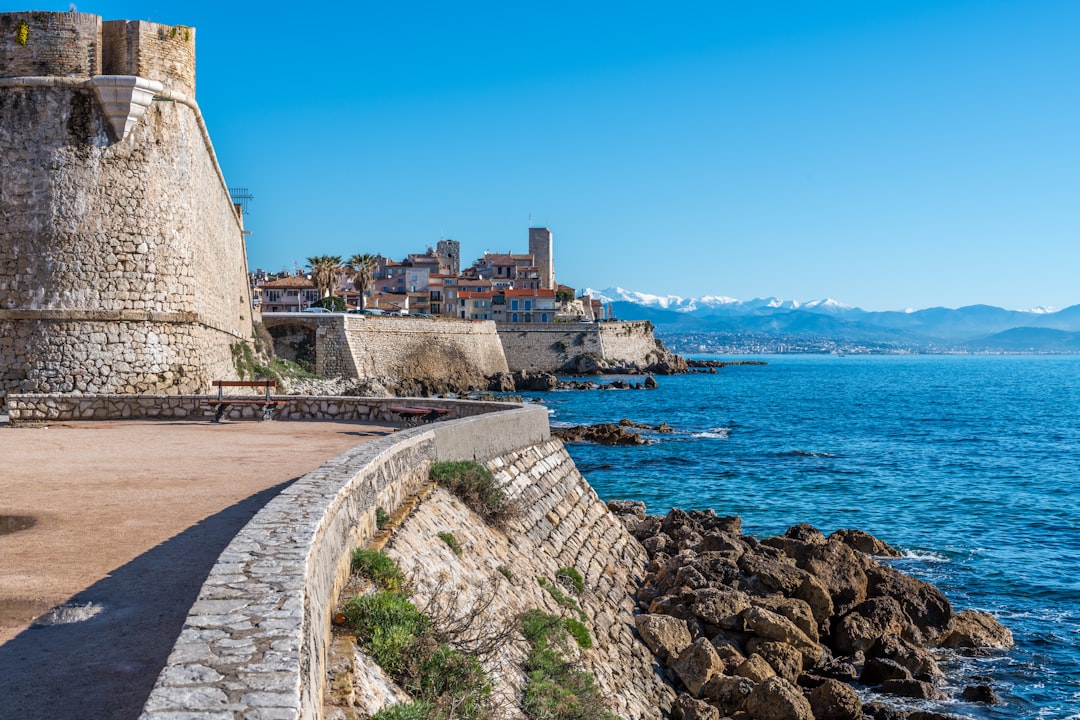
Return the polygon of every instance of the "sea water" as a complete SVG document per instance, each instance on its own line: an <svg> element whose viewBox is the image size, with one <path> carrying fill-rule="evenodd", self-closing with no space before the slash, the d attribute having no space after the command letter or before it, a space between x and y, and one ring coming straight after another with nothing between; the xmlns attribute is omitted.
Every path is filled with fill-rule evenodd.
<svg viewBox="0 0 1080 720"><path fill-rule="evenodd" d="M903 551L898 568L938 585L956 608L990 612L1013 631L1016 649L979 658L953 658L957 674L986 678L1002 698L1000 705L984 706L958 701L935 709L973 718L1080 718L1080 356L848 356L785 355L742 358L714 356L718 360L765 360L766 365L729 366L712 373L661 377L656 390L560 391L525 395L544 399L554 426L631 420L652 425L667 422L675 434L644 433L653 445L615 448L575 442L567 446L578 467L603 499L637 499L646 502L650 513L663 514L671 507L711 509L722 515L740 515L746 532L764 537L805 521L827 534L842 527L866 530Z"/></svg>

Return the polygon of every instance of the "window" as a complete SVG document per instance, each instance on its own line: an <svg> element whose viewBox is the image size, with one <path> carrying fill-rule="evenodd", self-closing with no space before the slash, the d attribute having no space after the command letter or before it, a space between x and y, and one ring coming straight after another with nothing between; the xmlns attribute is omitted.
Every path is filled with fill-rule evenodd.
<svg viewBox="0 0 1080 720"><path fill-rule="evenodd" d="M511 321L515 323L519 322L519 318L518 313L512 313L512 319Z"/></svg>
<svg viewBox="0 0 1080 720"><path fill-rule="evenodd" d="M548 316L546 312L541 314L541 322L543 323L547 323L548 321Z"/></svg>
<svg viewBox="0 0 1080 720"><path fill-rule="evenodd" d="M524 309L527 311L532 309L532 301L528 299L524 301Z"/></svg>
<svg viewBox="0 0 1080 720"><path fill-rule="evenodd" d="M519 302L516 298L511 301L511 309L514 310L518 310L519 308Z"/></svg>

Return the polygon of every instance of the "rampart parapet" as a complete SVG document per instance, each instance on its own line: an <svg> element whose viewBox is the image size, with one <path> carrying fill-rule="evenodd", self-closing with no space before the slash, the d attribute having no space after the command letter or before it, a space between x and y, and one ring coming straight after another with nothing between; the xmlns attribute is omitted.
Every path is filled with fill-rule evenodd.
<svg viewBox="0 0 1080 720"><path fill-rule="evenodd" d="M138 76L159 82L166 88L193 97L195 92L195 29L184 25L171 26L145 21L112 20L104 21L97 15L73 12L33 12L0 13L0 77L53 77L88 78L100 75Z"/></svg>

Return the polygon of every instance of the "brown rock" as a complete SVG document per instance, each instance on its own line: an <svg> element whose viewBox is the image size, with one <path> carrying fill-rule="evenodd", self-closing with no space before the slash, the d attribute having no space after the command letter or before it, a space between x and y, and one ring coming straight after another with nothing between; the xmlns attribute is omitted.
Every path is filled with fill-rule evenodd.
<svg viewBox="0 0 1080 720"><path fill-rule="evenodd" d="M958 613L951 619L948 630L937 642L940 647L951 648L974 648L1007 649L1013 647L1014 643L1011 631L990 615L969 610Z"/></svg>
<svg viewBox="0 0 1080 720"><path fill-rule="evenodd" d="M732 674L736 676L748 679L756 683L773 676L777 674L769 662L757 653L753 653L736 667L732 670Z"/></svg>
<svg viewBox="0 0 1080 720"><path fill-rule="evenodd" d="M901 553L887 544L870 534L857 529L841 529L830 535L829 539L836 538L853 549L872 556L897 558L902 557Z"/></svg>
<svg viewBox="0 0 1080 720"><path fill-rule="evenodd" d="M704 638L699 638L682 651L677 660L671 668L694 697L701 697L701 691L706 682L714 675L721 673L723 669L723 662L710 642Z"/></svg>
<svg viewBox="0 0 1080 720"><path fill-rule="evenodd" d="M795 598L789 598L778 595L771 595L762 597L751 597L751 604L766 608L787 618L793 622L814 642L818 642L819 635L817 622L809 606L805 601Z"/></svg>
<svg viewBox="0 0 1080 720"><path fill-rule="evenodd" d="M811 690L808 697L815 720L861 720L863 716L862 711L862 703L857 694L849 685L833 679L826 679L823 683Z"/></svg>
<svg viewBox="0 0 1080 720"><path fill-rule="evenodd" d="M690 607L690 613L707 623L722 628L732 630L742 630L741 613L751 607L750 598L744 593L734 590L725 590L710 588L705 588L694 593L694 600Z"/></svg>
<svg viewBox="0 0 1080 720"><path fill-rule="evenodd" d="M912 678L911 672L906 668L895 661L887 658L868 658L863 666L860 680L864 685L877 686L889 680L906 680Z"/></svg>
<svg viewBox="0 0 1080 720"><path fill-rule="evenodd" d="M612 423L602 423L590 426L577 426L566 428L552 428L551 434L565 442L592 442L603 445L643 445L649 443L639 434L630 432Z"/></svg>
<svg viewBox="0 0 1080 720"><path fill-rule="evenodd" d="M943 675L932 654L928 651L901 637L893 635L888 635L879 639L867 652L868 658L883 658L893 660L905 668L917 679L932 680Z"/></svg>
<svg viewBox="0 0 1080 720"><path fill-rule="evenodd" d="M805 667L811 667L822 657L823 651L822 647L811 640L790 620L778 614L759 607L752 607L742 613L743 621L746 631L766 640L772 640L789 644L799 651L803 655Z"/></svg>
<svg viewBox="0 0 1080 720"><path fill-rule="evenodd" d="M738 560L738 566L740 570L747 578L751 586L756 578L764 587L764 592L758 594L767 594L775 591L789 596L800 587L808 573L796 567L793 561L782 561L769 558L757 553L743 553Z"/></svg>
<svg viewBox="0 0 1080 720"><path fill-rule="evenodd" d="M666 615L640 614L635 617L635 624L642 639L652 652L663 662L675 661L681 652L692 643L692 638L685 621L677 618Z"/></svg>
<svg viewBox="0 0 1080 720"><path fill-rule="evenodd" d="M802 600L807 603L819 627L827 627L834 613L834 607L831 595L828 589L820 579L813 575L808 575L798 589L793 593L792 597Z"/></svg>
<svg viewBox="0 0 1080 720"><path fill-rule="evenodd" d="M716 706L724 715L732 715L743 710L749 696L756 685L753 681L744 677L736 677L725 675L714 675L705 685L702 691L703 696Z"/></svg>
<svg viewBox="0 0 1080 720"><path fill-rule="evenodd" d="M903 697L932 700L944 700L948 697L931 683L917 679L903 680L898 679L885 681L881 687L884 692Z"/></svg>
<svg viewBox="0 0 1080 720"><path fill-rule="evenodd" d="M899 709L875 701L863 704L863 715L870 720L906 720L907 713Z"/></svg>
<svg viewBox="0 0 1080 720"><path fill-rule="evenodd" d="M867 592L870 597L887 596L896 599L912 624L905 636L919 644L927 644L946 632L953 614L951 605L941 592L931 584L906 575L886 565L875 564L867 572Z"/></svg>
<svg viewBox="0 0 1080 720"><path fill-rule="evenodd" d="M971 702L976 702L986 704L996 704L1000 701L994 690L988 685L983 684L965 687L961 695L964 700Z"/></svg>
<svg viewBox="0 0 1080 720"><path fill-rule="evenodd" d="M758 655L764 659L772 669L773 673L795 684L803 669L803 656L797 649L786 643L764 640L753 638L747 642L747 652Z"/></svg>
<svg viewBox="0 0 1080 720"><path fill-rule="evenodd" d="M683 693L679 695L673 708L673 715L676 719L687 720L720 720L721 716L719 710L705 702L697 699L686 693Z"/></svg>
<svg viewBox="0 0 1080 720"><path fill-rule="evenodd" d="M880 638L885 635L903 635L910 624L898 601L890 597L873 597L861 603L839 620L832 634L832 648L841 655L850 655L860 651L866 651Z"/></svg>
<svg viewBox="0 0 1080 720"><path fill-rule="evenodd" d="M771 677L758 684L748 696L745 708L747 713L752 720L813 720L812 708L797 686L779 677Z"/></svg>
<svg viewBox="0 0 1080 720"><path fill-rule="evenodd" d="M818 577L828 590L836 613L844 613L867 598L867 576L863 568L863 563L852 549L838 540L831 540L821 545L809 545L806 554L798 563L799 567Z"/></svg>

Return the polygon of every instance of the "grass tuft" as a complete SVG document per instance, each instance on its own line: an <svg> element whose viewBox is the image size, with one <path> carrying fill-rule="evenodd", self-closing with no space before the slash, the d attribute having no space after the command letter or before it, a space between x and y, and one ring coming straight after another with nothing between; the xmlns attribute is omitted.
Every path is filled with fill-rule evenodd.
<svg viewBox="0 0 1080 720"><path fill-rule="evenodd" d="M490 471L481 464L471 461L450 461L433 463L429 472L430 479L446 487L452 492L467 506L495 527L505 528L507 522L517 515L517 506L511 502L503 489L499 487Z"/></svg>
<svg viewBox="0 0 1080 720"><path fill-rule="evenodd" d="M372 580L376 585L385 590L402 591L405 581L404 574L393 560L383 553L360 548L354 551L352 557L352 569Z"/></svg>
<svg viewBox="0 0 1080 720"><path fill-rule="evenodd" d="M444 531L437 533L437 535L451 550L456 556L460 557L463 553L463 549L460 543L452 533Z"/></svg>

